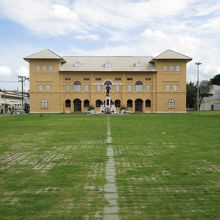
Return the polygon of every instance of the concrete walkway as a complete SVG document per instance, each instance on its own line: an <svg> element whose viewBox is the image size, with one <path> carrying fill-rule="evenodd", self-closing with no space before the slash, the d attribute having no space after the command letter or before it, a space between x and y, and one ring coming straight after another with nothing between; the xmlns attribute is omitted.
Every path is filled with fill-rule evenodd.
<svg viewBox="0 0 220 220"><path fill-rule="evenodd" d="M106 206L104 208L104 220L119 220L119 208L117 200L118 198L117 187L115 179L116 173L114 155L114 151L112 145L111 127L110 124L110 117L108 117L107 120L107 135L106 142L108 145L107 150L107 154L108 160L106 166L106 175L105 177L107 182L104 187L104 195L107 202Z"/></svg>

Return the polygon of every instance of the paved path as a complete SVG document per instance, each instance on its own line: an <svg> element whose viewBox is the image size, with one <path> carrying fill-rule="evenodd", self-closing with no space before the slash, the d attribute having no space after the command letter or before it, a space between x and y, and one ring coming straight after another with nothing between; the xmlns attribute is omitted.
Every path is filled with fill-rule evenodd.
<svg viewBox="0 0 220 220"><path fill-rule="evenodd" d="M105 177L107 182L104 187L104 195L107 202L106 206L104 208L104 220L119 220L119 208L117 200L118 198L117 187L115 179L116 173L114 155L114 151L112 145L111 127L110 124L110 117L108 117L107 120L107 137L106 142L108 145L107 150L107 154L108 160L106 166L106 175Z"/></svg>

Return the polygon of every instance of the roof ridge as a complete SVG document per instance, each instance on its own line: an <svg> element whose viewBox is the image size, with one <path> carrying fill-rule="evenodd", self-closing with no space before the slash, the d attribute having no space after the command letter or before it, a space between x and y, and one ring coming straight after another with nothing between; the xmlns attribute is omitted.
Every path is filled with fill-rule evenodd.
<svg viewBox="0 0 220 220"><path fill-rule="evenodd" d="M160 59L170 59L168 58L170 57L165 58L167 57L160 57L167 53L171 52L171 53L179 55L181 57L182 56L182 59L190 60L192 60L192 58L183 54L170 49L168 49L166 50L155 57L154 56L153 60ZM169 58L171 59L181 59L181 58L175 57L177 58L172 57Z"/></svg>
<svg viewBox="0 0 220 220"><path fill-rule="evenodd" d="M51 50L49 49L45 49L40 51L39 51L32 54L24 58L24 60L29 61L27 60L34 59L42 59L40 58L44 59L46 58L49 59L58 59L63 60L63 58L62 57Z"/></svg>
<svg viewBox="0 0 220 220"><path fill-rule="evenodd" d="M96 56L90 55L66 55L62 57L148 57L153 58L153 56L146 56L142 55L138 56L117 56L119 55L114 56L110 56L104 55L105 56L99 55L94 55Z"/></svg>
<svg viewBox="0 0 220 220"><path fill-rule="evenodd" d="M57 56L59 56L62 60L62 56L61 56L58 54L47 48L47 49L44 50L49 50L49 51Z"/></svg>
<svg viewBox="0 0 220 220"><path fill-rule="evenodd" d="M179 52L173 51L175 50L167 49L168 50L178 54L183 56L187 57L191 58L190 57L183 54Z"/></svg>

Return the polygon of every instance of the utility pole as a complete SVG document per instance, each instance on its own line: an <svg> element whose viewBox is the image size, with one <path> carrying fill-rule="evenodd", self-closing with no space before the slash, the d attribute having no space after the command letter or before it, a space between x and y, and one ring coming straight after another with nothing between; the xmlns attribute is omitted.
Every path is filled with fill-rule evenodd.
<svg viewBox="0 0 220 220"><path fill-rule="evenodd" d="M19 75L18 74L18 78L21 79L17 82L21 82L22 92L22 112L24 109L24 82L27 80L29 80L29 78L25 76Z"/></svg>
<svg viewBox="0 0 220 220"><path fill-rule="evenodd" d="M200 109L199 104L199 98L200 94L198 93L200 93L199 90L200 89L199 86L200 82L199 81L199 66L203 63L197 62L194 64L197 65L197 111L201 110Z"/></svg>

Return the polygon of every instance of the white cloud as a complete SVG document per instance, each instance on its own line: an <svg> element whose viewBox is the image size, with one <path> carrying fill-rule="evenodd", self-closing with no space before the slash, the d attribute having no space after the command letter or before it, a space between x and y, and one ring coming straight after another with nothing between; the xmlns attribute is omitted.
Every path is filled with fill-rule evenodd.
<svg viewBox="0 0 220 220"><path fill-rule="evenodd" d="M22 66L18 67L18 68L16 72L17 72L17 76L18 75L29 77L29 70L27 66Z"/></svg>
<svg viewBox="0 0 220 220"><path fill-rule="evenodd" d="M93 28L110 28L118 30L127 30L131 28L136 28L150 21L156 17L159 18L166 16L172 16L185 9L187 5L195 1L192 0L185 0L177 1L173 2L173 0L158 0L140 1L118 0L119 1L111 0L106 1L94 0L84 0L80 1L75 1L73 5L73 9L78 13L83 21Z"/></svg>
<svg viewBox="0 0 220 220"><path fill-rule="evenodd" d="M73 38L80 40L87 40L96 41L100 39L100 36L97 34L80 34L82 35L77 35Z"/></svg>
<svg viewBox="0 0 220 220"><path fill-rule="evenodd" d="M202 79L207 79L218 73L220 69L218 58L220 49L219 41L220 33L220 19L219 14L220 6L220 2L216 0L204 1L206 0L183 0L179 1L167 0L116 0L101 1L99 0L77 0L73 1L65 0L43 0L39 1L33 0L0 0L0 16L10 19L22 25L31 31L43 36L47 36L52 39L54 36L62 38L69 34L71 39L76 39L83 42L73 46L62 44L63 56L71 52L74 55L146 55L155 56L169 48L190 56L194 59L189 65L189 69L188 80L196 80L196 69L194 63L197 61L202 61L201 72ZM24 65L17 62L11 69L14 71ZM10 55L7 63L3 63L1 58L0 65L7 66L11 63L11 59ZM38 48L31 48L26 55L20 54L19 60L23 56L28 55L29 51L34 51ZM91 50L85 49L86 45L90 46ZM24 69L20 69L19 72L28 72ZM19 49L14 53L21 53Z"/></svg>
<svg viewBox="0 0 220 220"><path fill-rule="evenodd" d="M208 20L204 21L203 25L202 23L201 26L198 27L199 29L200 30L207 33L211 34L212 33L218 33L220 37L219 31L220 29L220 16L218 16L213 18L207 19Z"/></svg>
<svg viewBox="0 0 220 220"><path fill-rule="evenodd" d="M210 2L200 2L194 9L194 11L193 9L189 15L200 16L205 16L212 15L219 12L220 8L220 5L217 3L212 2L210 5Z"/></svg>
<svg viewBox="0 0 220 220"><path fill-rule="evenodd" d="M133 36L133 41L127 41L121 42L113 46L107 46L97 49L88 50L84 50L74 47L72 49L72 54L85 55L133 55L137 55L156 56L167 49L171 49L178 52L182 53L193 58L193 60L188 64L187 75L187 81L196 81L196 67L194 63L198 61L202 62L202 64L200 72L201 76L201 80L208 79L214 75L218 74L218 70L220 70L220 64L218 60L218 49L211 45L210 42L196 36L190 36L187 32L182 34L178 33L174 33L172 34L163 32L163 31L155 29L153 30L148 28L138 35Z"/></svg>
<svg viewBox="0 0 220 220"><path fill-rule="evenodd" d="M87 29L86 25L81 22L79 17L75 11L68 8L67 6L56 3L54 1L44 0L38 1L32 0L8 1L0 0L0 7L1 15L6 17L24 26L30 30L35 32L53 36L62 36L72 32L80 33Z"/></svg>
<svg viewBox="0 0 220 220"><path fill-rule="evenodd" d="M62 36L72 32L77 33L84 33L89 31L87 30L95 30L98 28L110 28L118 30L127 30L131 28L135 28L140 26L152 19L159 18L166 16L172 16L183 10L194 1L192 0L184 0L173 2L173 0L158 0L140 1L118 0L119 1L111 0L106 1L94 0L86 0L74 1L72 4L67 1L43 0L39 1L31 0L24 0L10 1L0 0L0 7L1 15L21 24L30 30L39 33L55 36Z"/></svg>
<svg viewBox="0 0 220 220"><path fill-rule="evenodd" d="M10 67L6 66L0 66L0 76L6 76L10 75L12 71L11 71Z"/></svg>

